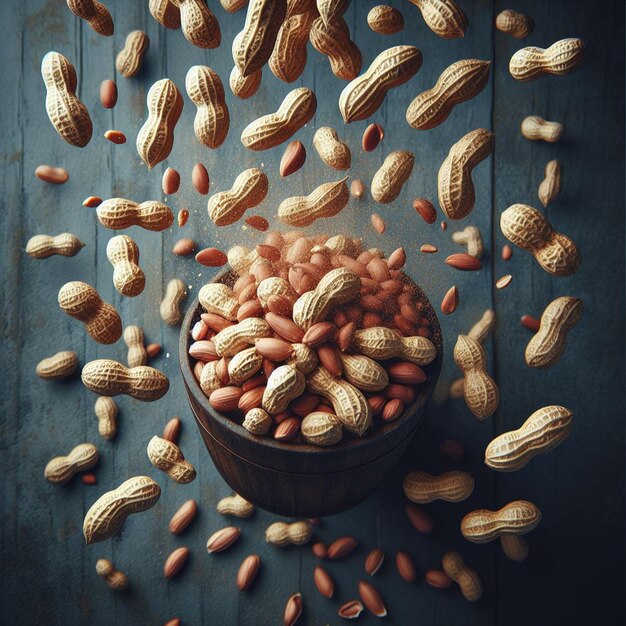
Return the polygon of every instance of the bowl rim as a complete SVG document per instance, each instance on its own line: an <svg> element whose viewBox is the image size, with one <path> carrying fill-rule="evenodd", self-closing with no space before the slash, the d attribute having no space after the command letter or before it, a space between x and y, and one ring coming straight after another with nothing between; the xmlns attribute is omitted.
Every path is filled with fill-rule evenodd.
<svg viewBox="0 0 626 626"><path fill-rule="evenodd" d="M443 340L439 320L432 304L418 284L413 281L419 292L421 300L425 303L426 315L430 320L433 331L432 341L436 349L435 359L429 364L423 367L428 375L428 380L414 401L399 419L372 430L362 437L354 437L331 446L318 446L304 442L294 444L287 442L280 442L271 437L255 435L246 430L239 422L214 410L194 374L188 350L192 341L191 332L194 323L200 319L201 307L197 295L186 312L180 329L179 342L179 365L188 391L194 395L194 399L209 416L233 434L239 436L249 445L257 446L262 449L270 449L303 455L320 459L336 455L338 450L356 451L392 436L395 431L401 428L414 418L415 413L430 400L440 375L443 358ZM232 270L227 270L218 273L206 283L218 282L232 286L238 275Z"/></svg>

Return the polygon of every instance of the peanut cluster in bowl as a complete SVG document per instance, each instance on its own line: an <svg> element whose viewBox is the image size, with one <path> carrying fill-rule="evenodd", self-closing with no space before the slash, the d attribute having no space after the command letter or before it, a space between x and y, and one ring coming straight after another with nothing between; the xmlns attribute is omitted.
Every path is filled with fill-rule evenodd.
<svg viewBox="0 0 626 626"><path fill-rule="evenodd" d="M216 282L203 285L197 297L204 311L191 330L190 357L195 360L194 374L214 410L230 415L254 435L270 435L279 441L327 446L339 443L346 435L361 437L372 428L399 419L413 402L429 375L422 369L436 358L431 321L426 314L426 300L419 287L402 271L406 257L402 247L387 257L378 247L363 251L362 242L342 235L307 237L297 230L285 233L271 232L253 251L238 245L228 252L229 263L239 277L232 287Z"/></svg>

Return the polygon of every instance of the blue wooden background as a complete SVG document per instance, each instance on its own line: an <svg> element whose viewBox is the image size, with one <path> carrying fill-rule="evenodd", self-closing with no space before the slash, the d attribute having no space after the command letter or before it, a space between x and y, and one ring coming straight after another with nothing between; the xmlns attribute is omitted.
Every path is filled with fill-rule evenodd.
<svg viewBox="0 0 626 626"><path fill-rule="evenodd" d="M0 47L3 73L0 123L2 296L1 622L5 624L160 624L177 615L185 624L280 624L285 600L296 591L303 592L305 610L300 624L340 624L339 603L357 596L365 554L376 545L387 550L388 561L373 581L381 590L390 614L387 623L402 625L624 623L624 2L518 0L514 7L535 17L535 33L520 42L493 29L494 15L510 5L490 0L460 0L469 20L465 39L445 41L430 33L416 7L403 0L390 3L402 10L407 28L394 36L380 36L368 30L366 15L374 0L354 0L346 18L366 66L387 46L409 43L421 47L424 68L407 84L389 94L382 108L367 122L342 125L336 102L345 83L332 75L327 60L310 47L305 74L294 84L310 86L318 94L315 120L298 134L310 153L304 169L284 181L276 176L282 147L259 154L246 151L238 140L245 125L259 115L275 110L288 89L265 68L261 89L251 101L238 101L226 87L232 127L226 144L214 151L202 147L193 136L194 107L186 97L171 156L149 173L136 154L135 137L146 115L145 96L152 82L169 76L184 93L184 77L191 64L209 64L228 85L231 40L243 25L245 12L230 15L214 0L208 3L220 21L223 45L204 52L184 40L181 31L168 31L151 19L145 0L108 1L115 21L115 36L104 39L93 32L59 0L4 1L0 5ZM157 309L167 280L179 275L190 285L191 296L212 274L191 260L174 257L169 249L181 235L225 249L238 241L251 244L263 238L238 224L216 232L206 215L206 200L192 189L189 173L197 160L208 166L214 191L229 188L237 173L250 166L263 166L270 178L270 192L260 211L273 222L280 199L338 177L320 162L311 145L314 128L332 125L353 149L352 176L369 181L389 150L408 149L416 153L415 171L403 192L391 206L354 202L336 220L318 226L336 232L349 232L390 250L404 244L410 270L436 305L449 286L457 283L462 304L452 317L441 320L447 344L443 378L452 381L458 376L450 354L458 332L466 331L488 306L498 317L498 331L485 345L503 398L496 416L479 424L459 400L433 407L401 467L365 503L339 517L327 518L315 532L324 541L349 533L362 543L347 560L325 564L337 583L336 600L321 598L311 580L316 561L308 547L279 550L264 543L264 528L276 518L260 510L249 520L237 521L243 537L233 549L220 555L207 555L204 542L215 529L229 523L215 512L216 500L230 493L213 467L188 410L177 365L177 329L162 325ZM153 363L170 377L172 388L163 401L145 404L121 397L118 438L106 443L98 435L93 396L76 378L48 383L35 376L35 363L61 349L74 349L83 363L101 356L125 360L125 345L101 346L87 338L82 325L57 309L56 294L61 285L75 279L95 285L106 301L116 304L125 324L141 324L149 342L161 342L164 353ZM141 264L148 278L144 294L134 299L122 298L114 289L104 246L112 234L98 224L92 211L81 206L84 196L161 199L161 172L170 165L183 174L179 194L166 200L175 211L185 206L192 212L188 225L162 234L135 229L129 231L141 249ZM556 227L578 242L584 261L575 277L553 279L519 249L508 264L500 256L499 213L516 201L539 206L536 191L548 159L559 159L564 167L564 192L545 212ZM436 173L451 144L480 126L492 129L496 135L495 155L476 168L477 208L462 224L426 226L409 206L415 196L436 198ZM495 474L481 463L484 448L493 435L518 426L536 408L548 404L563 404L575 412L574 428L569 440L516 474ZM437 530L430 536L416 534L405 517L401 482L405 472L416 467L436 473L456 465L444 459L436 447L446 437L466 443L466 459L459 466L471 471L478 483L473 496L459 506L445 503L429 505ZM443 125L426 133L409 129L403 115L412 97L432 85L444 67L461 58L492 59L492 75L487 88L476 99L457 108ZM64 53L77 67L80 96L92 114L94 137L84 150L65 145L47 121L39 62L49 49ZM463 514L476 507L496 508L517 497L533 500L543 511L543 522L529 537L530 556L524 564L510 562L496 544L468 544L457 530ZM157 479L163 490L160 502L148 513L131 517L114 540L85 547L81 527L85 511L99 495L136 473ZM585 317L571 334L566 356L553 369L535 372L524 365L523 350L529 338L518 317L526 312L537 316L559 294L582 297ZM457 589L435 591L422 581L410 586L399 578L392 563L396 549L411 553L421 573L438 566L443 552L458 548L484 581L485 597L473 606L464 601ZM511 54L525 44L544 47L563 37L582 37L589 48L582 68L565 77L517 84L506 71ZM198 479L185 487L171 482L148 463L145 448L172 415L181 415L181 448L198 469ZM91 440L101 451L97 486L54 486L43 479L43 467L51 457ZM458 251L450 232L473 223L481 228L487 249L480 274L462 275L441 263L445 255ZM29 259L24 244L33 234L72 231L88 245L74 258ZM114 61L126 35L132 28L146 31L151 43L141 74L130 80L115 76ZM521 138L519 123L529 113L566 123L566 135L558 144L533 143ZM95 560L107 557L129 575L132 589L114 595L95 574ZM179 538L166 530L170 515L188 498L197 498L202 511L192 527ZM251 593L237 593L234 578L243 556L257 552L263 560L261 573ZM177 546L188 545L192 554L186 571L168 583L161 574L165 557ZM360 135L370 120L383 125L386 139L374 153L361 154ZM33 177L41 162L67 167L71 180L52 187ZM107 111L98 104L99 83L105 78L118 78L119 104ZM129 143L116 147L102 139L109 127L125 131ZM387 219L388 232L379 237L368 222L374 209ZM507 290L494 290L494 279L511 272L515 278ZM419 244L434 243L440 254L420 256ZM373 625L375 617L361 615L360 623Z"/></svg>

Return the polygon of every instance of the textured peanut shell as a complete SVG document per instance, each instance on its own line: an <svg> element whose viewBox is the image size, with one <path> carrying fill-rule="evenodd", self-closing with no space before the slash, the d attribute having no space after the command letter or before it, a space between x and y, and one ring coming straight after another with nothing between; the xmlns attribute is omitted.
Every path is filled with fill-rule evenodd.
<svg viewBox="0 0 626 626"><path fill-rule="evenodd" d="M66 142L77 147L84 147L89 143L93 131L92 122L86 107L76 96L77 80L76 70L69 60L59 53L53 51L47 53L42 60L41 69L42 78L46 87L46 110L50 121L58 133Z"/></svg>
<svg viewBox="0 0 626 626"><path fill-rule="evenodd" d="M427 338L419 336L412 336L406 337L400 336L401 350L399 356L403 359L420 366L429 364L435 359L436 353L436 349L433 343Z"/></svg>
<svg viewBox="0 0 626 626"><path fill-rule="evenodd" d="M471 602L479 601L483 594L482 584L476 572L465 564L461 555L457 552L447 552L442 559L442 568L447 575L458 584L465 599Z"/></svg>
<svg viewBox="0 0 626 626"><path fill-rule="evenodd" d="M225 99L225 94L222 82L217 73L207 66L194 65L188 70L185 83L187 94L197 109L194 121L194 133L201 144L213 149L219 147L224 141L228 133L230 122L229 112Z"/></svg>
<svg viewBox="0 0 626 626"><path fill-rule="evenodd" d="M317 101L314 93L306 87L301 87L295 89L287 94L277 111L259 118L248 125L242 132L241 139L244 146L251 150L260 151L274 147L286 141L308 122L313 118L317 107Z"/></svg>
<svg viewBox="0 0 626 626"><path fill-rule="evenodd" d="M253 408L246 413L242 426L251 433L257 435L264 435L268 434L273 424L272 418L269 415L263 408Z"/></svg>
<svg viewBox="0 0 626 626"><path fill-rule="evenodd" d="M393 151L385 159L383 163L374 176L371 185L371 195L378 203L387 204L392 202L399 196L403 186L410 176L413 170L414 162L414 154L404 151Z"/></svg>
<svg viewBox="0 0 626 626"><path fill-rule="evenodd" d="M307 60L307 45L309 38L309 32L315 16L314 12L308 11L303 13L295 14L285 20L280 29L271 55L268 62L270 69L275 76L286 83L293 83L303 73Z"/></svg>
<svg viewBox="0 0 626 626"><path fill-rule="evenodd" d="M472 511L461 520L461 532L466 539L474 543L487 543L504 534L522 535L532 531L541 522L541 512L532 502L520 500L511 502L497 511L483 509Z"/></svg>
<svg viewBox="0 0 626 626"><path fill-rule="evenodd" d="M530 81L547 74L559 76L566 74L574 70L584 60L585 46L581 39L573 38L567 38L556 42L546 49L535 47L527 47L516 52L511 58L509 64L509 70L514 79L521 81Z"/></svg>
<svg viewBox="0 0 626 626"><path fill-rule="evenodd" d="M138 264L139 258L139 249L137 245L131 238L126 235L119 235L109 240L106 250L107 257L114 269L113 274L113 282L116 289L120 294L130 297L135 297L143 292L145 285L145 276Z"/></svg>
<svg viewBox="0 0 626 626"><path fill-rule="evenodd" d="M220 0L220 4L227 12L232 13L236 12L243 8L248 4L248 0Z"/></svg>
<svg viewBox="0 0 626 626"><path fill-rule="evenodd" d="M567 276L575 273L580 265L581 259L578 249L571 239L560 233L554 231L551 225L541 213L532 207L522 204L514 204L503 212L500 219L501 231L507 239L517 246L530 252L545 271L555 276Z"/></svg>
<svg viewBox="0 0 626 626"><path fill-rule="evenodd" d="M491 441L485 451L485 464L495 470L506 472L516 471L524 467L534 457L551 451L567 438L572 429L573 415L571 411L562 406L552 405L537 410L529 417L519 429L503 433Z"/></svg>
<svg viewBox="0 0 626 626"><path fill-rule="evenodd" d="M320 157L325 164L334 169L341 170L346 170L350 168L351 162L351 153L349 147L344 143L339 140L337 131L329 127L321 127L316 130L313 139L313 144Z"/></svg>
<svg viewBox="0 0 626 626"><path fill-rule="evenodd" d="M555 364L565 352L567 335L572 328L577 324L581 317L583 308L581 299L565 296L556 299L547 306L542 315L538 332L530 339L525 351L525 361L529 367L546 368Z"/></svg>
<svg viewBox="0 0 626 626"><path fill-rule="evenodd" d="M304 392L306 385L306 380L303 374L293 365L282 365L275 369L271 374L268 379L262 400L262 405L264 410L271 415L275 415L286 410L290 402L299 396Z"/></svg>
<svg viewBox="0 0 626 626"><path fill-rule="evenodd" d="M350 4L351 0L316 0L317 9L324 23L328 25L342 16L347 10Z"/></svg>
<svg viewBox="0 0 626 626"><path fill-rule="evenodd" d="M560 193L561 187L562 169L558 160L551 160L546 164L545 171L545 176L539 186L538 193L538 197L545 209Z"/></svg>
<svg viewBox="0 0 626 626"><path fill-rule="evenodd" d="M244 320L236 324L226 327L214 336L213 340L217 354L221 356L231 357L252 345L254 345L255 339L270 336L271 332L270 326L264 319L252 317Z"/></svg>
<svg viewBox="0 0 626 626"><path fill-rule="evenodd" d="M75 256L85 245L79 238L70 233L62 233L56 236L42 235L34 235L28 242L26 246L26 251L32 258L42 259L54 255L59 255L69 257Z"/></svg>
<svg viewBox="0 0 626 626"><path fill-rule="evenodd" d="M171 209L163 203L156 201L147 201L139 204L130 200L119 198L111 198L101 203L97 208L97 218L103 226L115 230L125 229L135 225L151 231L162 231L173 225L174 217Z"/></svg>
<svg viewBox="0 0 626 626"><path fill-rule="evenodd" d="M309 542L313 533L312 525L307 521L298 521L290 524L283 522L276 522L272 524L266 529L265 536L266 542L279 547L284 547L288 545L302 545Z"/></svg>
<svg viewBox="0 0 626 626"><path fill-rule="evenodd" d="M391 6L383 5L379 5L372 8L367 15L367 22L370 28L375 32L381 34L394 34L401 31L404 27L404 19L401 12Z"/></svg>
<svg viewBox="0 0 626 626"><path fill-rule="evenodd" d="M220 283L208 283L201 288L198 295L199 301L207 313L214 313L220 315L230 321L235 321L238 304L237 299L231 289L227 286Z"/></svg>
<svg viewBox="0 0 626 626"><path fill-rule="evenodd" d="M438 499L450 502L459 502L465 500L472 494L474 487L474 478L466 472L458 471L452 471L436 476L420 471L412 471L405 478L403 482L403 490L408 499L418 504L426 504Z"/></svg>
<svg viewBox="0 0 626 626"><path fill-rule="evenodd" d="M226 497L220 500L217 505L217 512L223 515L232 515L236 517L245 519L251 517L255 510L255 506L238 494L234 494L233 496Z"/></svg>
<svg viewBox="0 0 626 626"><path fill-rule="evenodd" d="M264 358L256 353L256 349L252 347L240 351L235 354L228 364L228 372L231 384L240 385L260 371Z"/></svg>
<svg viewBox="0 0 626 626"><path fill-rule="evenodd" d="M343 377L350 383L362 391L371 392L380 391L389 385L389 378L387 372L382 366L372 359L363 355L355 355L339 353L339 357L342 363Z"/></svg>
<svg viewBox="0 0 626 626"><path fill-rule="evenodd" d="M45 467L44 474L47 480L54 483L60 484L68 482L74 475L75 473L92 468L98 462L99 454L97 449L92 443L83 443L72 449L67 456L62 456L51 459Z"/></svg>
<svg viewBox="0 0 626 626"><path fill-rule="evenodd" d="M534 22L532 18L527 15L508 9L497 14L495 25L498 30L519 39L524 38L531 34L534 29Z"/></svg>
<svg viewBox="0 0 626 626"><path fill-rule="evenodd" d="M339 99L339 108L345 123L361 120L371 116L380 108L389 89L404 84L418 72L422 64L422 53L417 47L402 45L390 48L384 51L375 58L366 72L353 80L344 88Z"/></svg>
<svg viewBox="0 0 626 626"><path fill-rule="evenodd" d="M149 0L149 10L155 20L165 27L173 30L180 28L181 22L180 10L173 0Z"/></svg>
<svg viewBox="0 0 626 626"><path fill-rule="evenodd" d="M76 15L87 22L92 29L97 33L104 36L111 36L114 32L114 26L112 18L108 9L101 3L97 0L66 0L68 8Z"/></svg>
<svg viewBox="0 0 626 626"><path fill-rule="evenodd" d="M411 103L407 109L406 118L411 127L421 130L432 129L445 121L455 106L471 99L479 94L485 87L489 78L491 62L472 59L456 61L444 70L439 77L434 87L418 95Z"/></svg>
<svg viewBox="0 0 626 626"><path fill-rule="evenodd" d="M280 221L294 227L306 227L318 219L331 217L337 214L349 203L349 190L345 182L347 177L339 181L322 184L307 196L295 196L289 197L282 201L278 208L278 217Z"/></svg>
<svg viewBox="0 0 626 626"><path fill-rule="evenodd" d="M160 313L161 319L169 325L176 325L180 324L183 315L180 306L183 300L186 298L187 292L185 285L180 279L174 278L169 281L167 285L165 294L160 305Z"/></svg>
<svg viewBox="0 0 626 626"><path fill-rule="evenodd" d="M296 301L299 295L294 290L289 282L283 278L279 277L270 277L263 280L258 284L256 293L257 297L263 306L265 307L270 296L275 295L280 295L285 297L292 303Z"/></svg>
<svg viewBox="0 0 626 626"><path fill-rule="evenodd" d="M257 91L260 86L262 78L262 68L250 74L246 77L243 77L238 67L234 65L229 78L229 85L233 94L242 99L247 99L253 96Z"/></svg>
<svg viewBox="0 0 626 626"><path fill-rule="evenodd" d="M213 49L218 47L221 42L221 33L218 21L214 14L210 11L205 0L176 0L180 13L182 31L186 39L195 46L206 49Z"/></svg>
<svg viewBox="0 0 626 626"><path fill-rule="evenodd" d="M159 485L149 477L139 476L128 479L117 488L102 495L90 508L85 516L83 527L83 533L87 544L98 542L109 538L117 533L122 527L127 517L131 514L146 511L156 504L160 496L161 492Z"/></svg>
<svg viewBox="0 0 626 626"><path fill-rule="evenodd" d="M304 344L300 343L292 343L293 355L286 363L295 365L306 377L316 368L319 363L316 352Z"/></svg>
<svg viewBox="0 0 626 626"><path fill-rule="evenodd" d="M150 461L156 468L164 472L176 482L183 484L191 482L196 478L196 470L184 457L180 449L177 445L170 441L154 435L147 446L147 454Z"/></svg>
<svg viewBox="0 0 626 626"><path fill-rule="evenodd" d="M319 17L312 24L309 34L309 38L314 48L319 52L327 56L333 73L338 78L346 80L353 80L358 76L362 66L362 54L357 45L351 40L349 29L343 18L337 18L327 23L324 22L323 18Z"/></svg>
<svg viewBox="0 0 626 626"><path fill-rule="evenodd" d="M420 9L423 18L428 27L436 34L445 39L464 37L464 31L468 25L468 21L464 13L458 5L452 0L409 0Z"/></svg>
<svg viewBox="0 0 626 626"><path fill-rule="evenodd" d="M322 446L329 446L338 443L342 438L342 428L341 423L336 416L329 413L328 412L312 412L305 416L301 424L300 431L306 441L315 445Z"/></svg>
<svg viewBox="0 0 626 626"><path fill-rule="evenodd" d="M50 357L45 358L38 363L36 367L36 374L41 378L47 380L54 380L68 377L72 375L76 370L78 366L78 359L76 353L72 351L61 351Z"/></svg>
<svg viewBox="0 0 626 626"><path fill-rule="evenodd" d="M564 125L558 122L548 121L536 115L526 116L522 122L520 130L522 134L525 138L533 141L542 140L551 143L557 142L562 136L565 130Z"/></svg>
<svg viewBox="0 0 626 626"><path fill-rule="evenodd" d="M480 128L466 134L452 146L438 173L438 195L439 203L446 217L453 220L463 219L473 210L475 203L475 188L471 176L472 170L492 152L494 143L494 134L484 129Z"/></svg>
<svg viewBox="0 0 626 626"><path fill-rule="evenodd" d="M433 361L436 355L436 350L431 341L426 338L417 336L413 337L402 337L392 329L385 327L372 327L372 328L357 330L354 337L355 344L362 354L376 360L384 360L396 357L400 357L418 365L426 365Z"/></svg>
<svg viewBox="0 0 626 626"><path fill-rule="evenodd" d="M218 227L232 224L239 220L248 209L256 207L264 200L268 190L268 178L259 168L251 168L242 172L235 180L230 190L217 193L210 198L207 205L207 209L209 216Z"/></svg>
<svg viewBox="0 0 626 626"><path fill-rule="evenodd" d="M128 348L127 362L129 367L134 367L146 365L148 357L144 343L144 332L139 326L133 325L129 325L124 329L123 336L124 341Z"/></svg>
<svg viewBox="0 0 626 626"><path fill-rule="evenodd" d="M116 423L118 411L116 403L112 398L105 396L101 396L97 398L94 407L94 411L98 420L98 429L99 433L104 439L109 440L115 436L117 423Z"/></svg>
<svg viewBox="0 0 626 626"><path fill-rule="evenodd" d="M126 38L124 48L117 54L115 62L115 66L118 72L126 78L130 78L136 75L140 71L144 56L149 47L149 37L142 31L136 30L130 32Z"/></svg>

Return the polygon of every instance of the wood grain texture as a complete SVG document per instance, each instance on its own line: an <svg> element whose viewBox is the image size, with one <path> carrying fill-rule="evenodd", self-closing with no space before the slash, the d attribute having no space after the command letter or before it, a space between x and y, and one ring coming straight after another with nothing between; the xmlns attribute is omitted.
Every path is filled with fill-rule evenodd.
<svg viewBox="0 0 626 626"><path fill-rule="evenodd" d="M494 31L494 16L509 6L499 0L459 0L470 22L464 38L444 42L426 27L416 7L406 0L389 2L404 13L406 30L384 38L371 32L365 19L375 0L355 0L345 16L353 39L362 50L364 68L386 47L410 43L423 49L424 66L410 82L390 92L374 118L344 126L336 103L345 83L332 75L326 58L311 48L305 73L289 88L265 70L258 94L243 102L225 90L232 123L226 142L214 151L201 146L192 133L195 108L186 96L171 155L149 173L134 148L136 135L147 115L145 98L151 83L167 76L183 91L185 74L192 64L210 65L226 85L232 64L230 42L243 25L244 13L228 14L215 2L208 3L220 22L223 44L210 53L190 45L180 31L166 30L149 15L147 2L107 1L115 22L114 37L101 38L57 0L0 2L0 43L5 79L0 120L2 294L0 302L3 365L0 433L2 481L0 492L2 587L2 624L162 624L177 615L187 624L279 624L287 597L301 590L306 608L299 624L339 624L337 606L356 595L365 555L374 547L410 551L421 573L438 566L446 551L457 550L484 581L484 599L470 607L456 591L439 592L422 583L409 589L387 562L375 580L389 609L388 623L403 625L497 625L622 623L624 615L624 432L623 409L624 353L624 122L624 5L618 0L603 3L527 0L516 8L534 17L536 29L525 41ZM456 313L441 320L445 339L444 378L451 382L459 376L450 354L458 333L467 331L489 305L495 308L499 320L495 338L486 340L489 365L503 396L495 417L478 424L460 400L433 407L404 460L375 495L350 512L324 520L314 533L324 542L349 533L362 544L347 560L327 564L338 591L332 603L318 594L311 575L316 562L308 547L279 550L264 543L264 530L276 517L259 510L248 520L235 520L243 536L227 553L207 555L206 538L228 522L214 510L218 500L231 492L211 463L186 402L177 360L178 331L161 323L157 307L169 279L181 276L190 287L190 302L212 271L168 252L180 236L193 236L202 247L257 243L264 236L239 224L216 230L206 215L206 199L193 190L190 171L198 160L208 168L213 192L227 189L241 170L260 166L271 178L268 196L257 212L276 224L275 209L286 196L307 194L329 176L327 168L313 153L312 134L319 125L333 126L353 151L352 173L367 185L390 150L411 150L415 155L415 170L396 202L386 206L355 200L335 219L314 225L310 231L350 232L388 250L406 245L409 269L435 305L454 283L462 300ZM55 294L69 280L85 280L120 311L124 324L142 325L148 342L161 342L164 352L151 363L169 375L173 389L155 405L119 398L118 436L110 442L99 439L93 407L96 397L84 389L78 377L47 383L34 375L36 362L64 348L76 351L81 364L96 358L125 359L124 342L102 347L84 335L84 327L58 310ZM517 201L540 207L536 192L547 160L558 158L564 167L563 193L544 211L554 226L579 244L584 260L576 276L555 279L543 273L530 256L516 250L508 264L500 259L499 213ZM156 233L133 227L128 232L140 248L147 287L138 298L125 299L115 291L104 249L114 234L97 224L94 210L81 207L83 197L92 196L163 200L175 210L185 207L192 213L187 226ZM478 198L472 216L445 231L425 224L409 205L415 196L436 199L437 171L454 140L479 126L496 133L495 153L473 171ZM572 434L561 447L513 475L497 475L482 464L484 447L497 434L518 427L533 410L547 404L564 404L577 414ZM277 176L283 145L259 155L243 148L238 139L248 122L276 109L290 88L309 86L319 99L315 118L297 134L310 154L302 170L283 180ZM493 60L491 79L481 95L456 107L442 126L423 132L409 128L403 115L414 96L432 85L445 67L462 58ZM543 512L542 525L528 537L530 556L523 565L507 561L496 544L470 545L460 536L459 521L472 508L495 508L520 497L535 502ZM63 143L47 119L39 63L48 50L59 50L77 67L78 95L88 108L95 128L91 143L82 150ZM84 513L99 496L135 474L152 476L162 486L162 498L150 512L129 518L120 537L86 548L80 531ZM571 335L565 357L547 373L528 369L522 356L530 334L518 322L523 313L539 316L546 304L561 294L583 298L586 313ZM401 482L408 469L436 473L457 468L469 470L477 480L474 494L462 504L437 503L427 506L437 528L431 536L418 536L405 517ZM507 72L510 55L525 45L547 46L563 37L581 37L588 45L587 61L573 74L517 84ZM199 473L190 485L173 484L150 465L144 448L174 413L182 417L181 449ZM47 460L83 441L95 442L101 452L97 486L49 484L42 476ZM486 248L481 273L460 273L442 264L446 255L461 251L449 234L470 224L481 228ZM71 231L87 244L76 257L33 260L22 250L32 234ZM129 31L143 29L152 41L140 73L129 80L115 76L114 59ZM566 123L566 135L556 144L526 141L519 133L520 122L529 113ZM94 570L97 558L107 558L130 577L130 591L113 595ZM167 529L170 516L190 497L199 501L200 515L181 536L172 536ZM235 577L242 559L256 552L264 562L254 587L244 594L236 590ZM191 548L189 564L174 581L162 578L163 561L179 545ZM71 175L65 186L50 186L34 178L34 169L42 163L65 167ZM385 127L385 140L370 154L359 150L362 131L373 121ZM463 440L467 453L459 465L441 456L436 445L446 437ZM98 97L101 80L116 77L120 95L115 109L103 110ZM169 165L182 173L181 190L172 198L162 197L161 175ZM111 127L128 136L126 145L110 145L101 135ZM368 221L374 210L388 222L385 235L375 235ZM492 282L507 272L515 276L509 288L496 292ZM436 244L440 254L421 255L420 244ZM375 617L363 614L358 623L377 624Z"/></svg>

